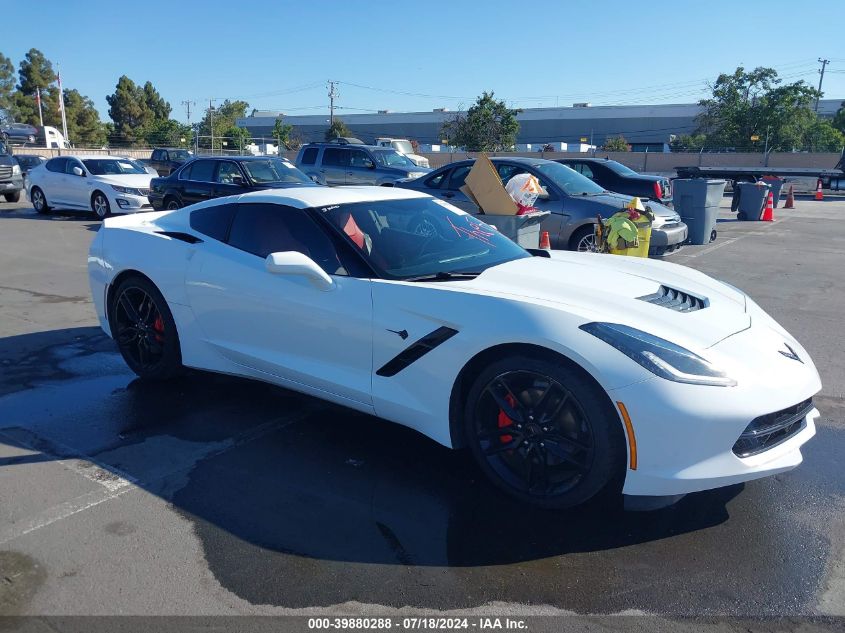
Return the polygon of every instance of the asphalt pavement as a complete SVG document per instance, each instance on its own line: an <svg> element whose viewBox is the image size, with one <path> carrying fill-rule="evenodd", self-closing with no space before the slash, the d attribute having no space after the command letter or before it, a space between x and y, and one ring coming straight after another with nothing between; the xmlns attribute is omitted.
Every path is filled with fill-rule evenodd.
<svg viewBox="0 0 845 633"><path fill-rule="evenodd" d="M845 615L845 399L845 342L841 327L845 304L845 234L841 230L845 200L801 200L794 211L777 210L775 223L737 222L723 212L715 243L685 249L668 260L698 269L744 289L805 345L819 368L825 388L816 400L822 413L817 437L804 448L805 463L794 471L751 483L687 496L675 506L651 513L624 513L616 499L603 499L569 512L530 511L503 498L486 484L466 454L445 449L413 431L271 386L196 372L162 386L138 382L96 325L86 278L86 250L99 224L88 217L69 215L38 216L25 205L0 204L0 615L151 614L409 613L418 610L479 610L504 613L653 614L664 616L765 616Z"/></svg>

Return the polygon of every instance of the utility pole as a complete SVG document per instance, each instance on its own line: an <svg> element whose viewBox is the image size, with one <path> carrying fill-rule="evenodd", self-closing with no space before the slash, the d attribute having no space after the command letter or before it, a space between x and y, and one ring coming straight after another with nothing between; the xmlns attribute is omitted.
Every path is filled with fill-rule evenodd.
<svg viewBox="0 0 845 633"><path fill-rule="evenodd" d="M214 155L214 139L213 116L213 101L215 100L212 96L209 99L209 110L208 108L210 124L211 144L211 154Z"/></svg>
<svg viewBox="0 0 845 633"><path fill-rule="evenodd" d="M330 100L330 126L333 125L334 119L334 108L335 110L334 102L339 96L335 89L335 81L329 81L328 84L329 89L328 96Z"/></svg>
<svg viewBox="0 0 845 633"><path fill-rule="evenodd" d="M821 94L823 81L826 65L830 63L830 60L826 59L818 58L818 62L823 65L819 71L820 75L819 87L818 88L819 94L816 99L815 106L815 112L818 112L819 101Z"/></svg>
<svg viewBox="0 0 845 633"><path fill-rule="evenodd" d="M187 123L190 128L191 107L196 105L195 101L185 100L180 103L186 108ZM188 145L190 148L190 141ZM197 143L198 145L198 138Z"/></svg>

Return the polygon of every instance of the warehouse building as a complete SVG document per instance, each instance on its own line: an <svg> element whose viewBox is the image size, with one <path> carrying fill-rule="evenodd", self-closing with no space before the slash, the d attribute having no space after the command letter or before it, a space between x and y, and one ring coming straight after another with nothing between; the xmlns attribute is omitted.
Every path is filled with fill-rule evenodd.
<svg viewBox="0 0 845 633"><path fill-rule="evenodd" d="M575 104L571 107L533 108L524 109L518 116L520 127L517 142L522 150L532 150L547 143L588 144L602 145L608 137L623 135L635 151L665 151L673 137L693 133L697 126L695 119L702 110L698 104L629 105L621 106L592 106L588 104ZM457 113L443 109L436 109L430 112L397 113L386 111L369 114L336 114L350 129L355 136L366 142L371 142L378 137L392 137L414 139L423 146L444 144L442 125ZM274 124L279 116L284 116L284 122L293 126L304 141L321 141L329 124L328 114L299 116L288 116L281 112L254 111L251 116L237 120L237 126L248 129L253 137L271 138ZM832 117L842 104L843 99L820 100L819 114Z"/></svg>

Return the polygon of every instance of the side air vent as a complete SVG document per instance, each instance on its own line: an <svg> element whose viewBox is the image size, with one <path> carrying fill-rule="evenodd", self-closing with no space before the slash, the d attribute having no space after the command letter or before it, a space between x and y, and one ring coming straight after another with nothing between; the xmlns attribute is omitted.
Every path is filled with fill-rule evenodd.
<svg viewBox="0 0 845 633"><path fill-rule="evenodd" d="M640 300L680 312L690 312L705 309L708 305L708 300L686 293L682 291L661 285L657 292L637 298Z"/></svg>
<svg viewBox="0 0 845 633"><path fill-rule="evenodd" d="M193 244L198 243L203 241L203 240L191 234L186 233L182 232L170 231L156 231L156 233L162 235L188 243Z"/></svg>

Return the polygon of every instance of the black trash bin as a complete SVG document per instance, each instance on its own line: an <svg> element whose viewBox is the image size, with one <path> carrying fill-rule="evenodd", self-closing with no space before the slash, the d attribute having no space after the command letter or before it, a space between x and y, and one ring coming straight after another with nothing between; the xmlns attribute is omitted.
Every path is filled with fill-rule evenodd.
<svg viewBox="0 0 845 633"><path fill-rule="evenodd" d="M700 245L710 243L716 236L716 221L726 185L726 180L697 178L699 179L674 179L673 184L673 200L675 209L689 229L688 238L689 243Z"/></svg>
<svg viewBox="0 0 845 633"><path fill-rule="evenodd" d="M766 183L762 182L750 183L744 182L738 184L739 194L738 215L738 219L743 220L757 221L761 220L762 213L766 200L771 189Z"/></svg>

